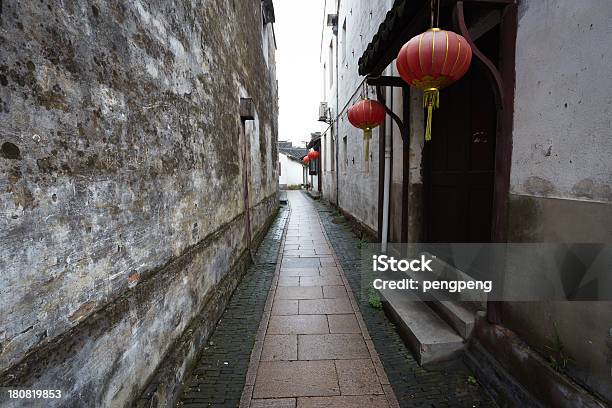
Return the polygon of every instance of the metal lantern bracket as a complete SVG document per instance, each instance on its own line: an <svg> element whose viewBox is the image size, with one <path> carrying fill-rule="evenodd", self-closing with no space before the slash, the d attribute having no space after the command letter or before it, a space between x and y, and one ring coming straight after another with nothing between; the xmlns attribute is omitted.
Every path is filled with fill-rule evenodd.
<svg viewBox="0 0 612 408"><path fill-rule="evenodd" d="M382 86L398 87L406 90L407 85L400 77L388 76L379 76L375 77L369 76L366 80L367 85L375 86L377 99L383 106L388 115L395 121L399 128L404 145L409 146L410 138L408 127L404 123L400 117L396 114L386 105L386 101L382 91Z"/></svg>

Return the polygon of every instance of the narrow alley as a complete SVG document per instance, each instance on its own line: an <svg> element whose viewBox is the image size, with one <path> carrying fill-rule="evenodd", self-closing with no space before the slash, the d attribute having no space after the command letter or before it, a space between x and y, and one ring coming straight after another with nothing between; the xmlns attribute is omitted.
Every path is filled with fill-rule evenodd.
<svg viewBox="0 0 612 408"><path fill-rule="evenodd" d="M612 0L188 0L184 1L106 0L0 0L0 408L542 408L604 408L612 406L612 274L612 55Z"/></svg>
<svg viewBox="0 0 612 408"><path fill-rule="evenodd" d="M428 370L418 365L383 312L372 307L356 293L360 293L359 241L348 226L331 220L331 209L299 191L287 191L288 208L283 209L257 254L257 261L249 270L233 296L215 331L205 346L178 402L178 407L358 407L441 406L474 407L495 406L482 389L468 381L470 373L460 361L438 365L435 369ZM139 407L147 407L154 388L140 402Z"/></svg>
<svg viewBox="0 0 612 408"><path fill-rule="evenodd" d="M244 393L243 406L267 407L272 405L269 399L281 398L283 406L295 406L295 396L300 407L336 406L341 407L379 407L398 406L395 398L352 293L346 289L348 285L318 218L317 211L306 196L298 192L288 192L291 213L283 246L283 256L269 294L269 313L264 314L255 346Z"/></svg>

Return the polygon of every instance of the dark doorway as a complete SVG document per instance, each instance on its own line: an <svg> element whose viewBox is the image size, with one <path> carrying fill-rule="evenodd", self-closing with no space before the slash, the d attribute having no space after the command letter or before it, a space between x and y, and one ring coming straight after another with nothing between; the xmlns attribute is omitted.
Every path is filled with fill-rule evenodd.
<svg viewBox="0 0 612 408"><path fill-rule="evenodd" d="M489 82L477 63L473 61L470 71L460 81L448 88L441 91L440 108L434 112L431 142L427 144L425 151L425 203L426 207L425 232L427 242L491 242L491 234L494 181L495 153L497 110L493 93Z"/></svg>

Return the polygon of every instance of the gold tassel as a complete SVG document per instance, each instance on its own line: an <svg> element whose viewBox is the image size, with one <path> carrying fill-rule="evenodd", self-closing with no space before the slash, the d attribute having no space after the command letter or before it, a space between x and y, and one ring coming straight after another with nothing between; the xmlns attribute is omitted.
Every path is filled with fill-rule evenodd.
<svg viewBox="0 0 612 408"><path fill-rule="evenodd" d="M436 88L429 88L424 91L423 106L427 108L427 120L425 136L425 140L426 142L431 140L432 120L433 114L433 110L439 108L439 90Z"/></svg>
<svg viewBox="0 0 612 408"><path fill-rule="evenodd" d="M371 137L372 133L372 131L370 128L366 128L363 130L364 134L364 161L367 162L369 161L369 141Z"/></svg>

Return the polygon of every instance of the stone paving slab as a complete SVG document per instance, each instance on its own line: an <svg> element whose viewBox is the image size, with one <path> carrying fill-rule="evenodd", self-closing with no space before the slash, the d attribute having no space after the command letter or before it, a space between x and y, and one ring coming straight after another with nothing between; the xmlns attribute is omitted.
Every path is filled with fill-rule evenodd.
<svg viewBox="0 0 612 408"><path fill-rule="evenodd" d="M283 257L282 265L281 263L282 268L317 268L321 265L320 258L312 258L290 257Z"/></svg>
<svg viewBox="0 0 612 408"><path fill-rule="evenodd" d="M325 266L319 268L319 274L322 276L339 275L339 269L335 266Z"/></svg>
<svg viewBox="0 0 612 408"><path fill-rule="evenodd" d="M333 361L299 361L277 362L266 362L262 361L259 365L256 383L253 392L253 398L273 398L307 396L324 396L340 394L335 366Z"/></svg>
<svg viewBox="0 0 612 408"><path fill-rule="evenodd" d="M275 300L271 312L271 316L286 315L298 315L298 300Z"/></svg>
<svg viewBox="0 0 612 408"><path fill-rule="evenodd" d="M383 391L371 359L359 359L357 360L340 360L335 362L341 393L343 395L370 395L383 394Z"/></svg>
<svg viewBox="0 0 612 408"><path fill-rule="evenodd" d="M340 277L336 275L330 275L328 276L301 276L299 282L299 286L325 286L340 285L344 285Z"/></svg>
<svg viewBox="0 0 612 408"><path fill-rule="evenodd" d="M316 276L316 277L320 276L319 268L281 268L280 273L281 277L285 276L290 277L303 277L310 276L308 277ZM299 286L298 284L294 286Z"/></svg>
<svg viewBox="0 0 612 408"><path fill-rule="evenodd" d="M283 398L281 399L253 399L249 407L254 408L296 408L296 398Z"/></svg>
<svg viewBox="0 0 612 408"><path fill-rule="evenodd" d="M287 315L285 316L271 316L267 331L268 335L273 334L324 334L329 333L328 321L326 315Z"/></svg>
<svg viewBox="0 0 612 408"><path fill-rule="evenodd" d="M356 334L342 334L302 335L298 336L298 356L299 360L328 360L369 358L370 355L364 340L360 333Z"/></svg>
<svg viewBox="0 0 612 408"><path fill-rule="evenodd" d="M282 287L279 286L276 291L276 295L275 299L287 300L288 299L300 300L313 299L323 299L323 294L321 286L317 286L301 287L297 286L293 287L286 286Z"/></svg>
<svg viewBox="0 0 612 408"><path fill-rule="evenodd" d="M352 307L348 299L307 299L299 301L299 314L343 314L352 313L353 311ZM303 287L304 289L309 287Z"/></svg>
<svg viewBox="0 0 612 408"><path fill-rule="evenodd" d="M278 281L278 286L299 286L300 281L299 276L288 276L280 275Z"/></svg>
<svg viewBox="0 0 612 408"><path fill-rule="evenodd" d="M337 285L333 286L323 286L322 291L323 289L323 297L326 298L344 298L348 299L347 291L343 285Z"/></svg>
<svg viewBox="0 0 612 408"><path fill-rule="evenodd" d="M266 335L263 345L263 349L260 357L261 361L295 360L297 360L297 335Z"/></svg>
<svg viewBox="0 0 612 408"><path fill-rule="evenodd" d="M330 333L335 334L342 334L361 333L361 330L359 326L356 318L354 314L342 314L340 315L328 315L328 322Z"/></svg>
<svg viewBox="0 0 612 408"><path fill-rule="evenodd" d="M324 397L318 397L298 398L297 403L297 408L386 408L389 406L385 397L380 395L376 396L346 396Z"/></svg>

